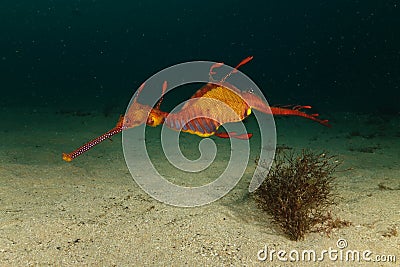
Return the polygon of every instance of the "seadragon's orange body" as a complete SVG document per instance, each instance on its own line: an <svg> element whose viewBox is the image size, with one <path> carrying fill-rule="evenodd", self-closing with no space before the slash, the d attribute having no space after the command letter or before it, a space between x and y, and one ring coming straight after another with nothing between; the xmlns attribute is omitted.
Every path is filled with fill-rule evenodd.
<svg viewBox="0 0 400 267"><path fill-rule="evenodd" d="M207 137L213 135L224 137L225 133L217 133L219 127L225 123L242 121L244 119L251 113L251 108L244 100L237 91L233 91L222 85L209 83L196 92L189 101L185 103L180 111L176 113L169 113L164 119L164 124L168 127L175 130L195 134L202 137ZM245 136L234 136L238 138L245 138Z"/></svg>
<svg viewBox="0 0 400 267"><path fill-rule="evenodd" d="M309 114L302 111L302 109L310 109L312 106L295 106L291 108L279 107L271 107L257 95L250 92L243 92L234 86L224 81L233 73L235 73L240 66L250 61L253 57L248 57L241 62L227 75L220 82L211 82L200 88L182 108L177 113L168 113L161 110L160 106L167 87L167 82L164 82L162 89L162 95L155 107L152 107L138 103L137 99L144 86L144 84L138 89L138 93L132 103L125 116L120 118L116 126L111 130L87 143L70 153L63 153L63 159L66 161L71 161L94 146L120 132L125 129L132 128L145 123L150 126L155 127L163 123L168 127L174 130L195 134L202 137L206 137L214 135L224 138L231 137L241 139L249 139L253 134L222 133L218 132L219 127L225 123L242 121L251 114L252 109L268 114L287 116L300 116L320 123L323 125L330 127L327 120L322 120L318 118L319 114ZM214 74L213 69L220 67L224 63L217 63L210 68L210 78Z"/></svg>

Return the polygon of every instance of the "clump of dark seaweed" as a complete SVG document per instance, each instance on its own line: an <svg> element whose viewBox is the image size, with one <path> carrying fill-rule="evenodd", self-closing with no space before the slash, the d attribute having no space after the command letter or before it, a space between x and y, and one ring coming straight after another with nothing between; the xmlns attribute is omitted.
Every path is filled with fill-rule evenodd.
<svg viewBox="0 0 400 267"><path fill-rule="evenodd" d="M300 153L281 151L277 153L274 163L270 170L266 175L266 179L256 192L256 198L261 208L262 208L272 215L273 219L292 240L298 240L303 239L306 233L310 232L318 225L323 225L328 220L332 220L331 214L328 210L328 207L336 202L336 196L334 192L334 182L335 178L333 174L339 163L336 157L326 155L325 153L319 154L314 153L308 150L304 150ZM261 161L257 164L263 164Z"/></svg>

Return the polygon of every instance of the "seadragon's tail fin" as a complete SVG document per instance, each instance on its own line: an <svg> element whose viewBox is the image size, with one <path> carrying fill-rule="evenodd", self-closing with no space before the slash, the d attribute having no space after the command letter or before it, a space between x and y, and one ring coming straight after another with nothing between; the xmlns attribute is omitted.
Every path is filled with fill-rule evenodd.
<svg viewBox="0 0 400 267"><path fill-rule="evenodd" d="M331 127L327 120L322 120L318 118L319 114L316 113L312 114L307 113L302 110L307 109L311 109L311 106L304 106L298 105L294 106L270 107L265 101L255 94L250 92L242 92L241 94L242 98L246 101L250 108L257 110L266 114L269 114L281 116L298 116L306 118L317 122L327 127Z"/></svg>
<svg viewBox="0 0 400 267"><path fill-rule="evenodd" d="M313 107L309 106L293 106L292 108L276 107L270 107L270 109L273 115L288 116L298 116L306 118L317 122L325 126L330 127L332 126L328 123L328 120L322 120L318 118L319 114L317 113L309 114L302 111L302 109L310 109Z"/></svg>

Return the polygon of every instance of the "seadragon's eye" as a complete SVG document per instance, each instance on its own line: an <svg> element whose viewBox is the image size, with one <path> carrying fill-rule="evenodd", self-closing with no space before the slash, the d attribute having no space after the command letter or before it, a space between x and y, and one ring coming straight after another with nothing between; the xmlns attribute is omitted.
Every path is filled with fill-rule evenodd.
<svg viewBox="0 0 400 267"><path fill-rule="evenodd" d="M123 121L121 123L122 128L125 129L132 127L133 122L134 123L131 118L130 118L126 116L123 119Z"/></svg>

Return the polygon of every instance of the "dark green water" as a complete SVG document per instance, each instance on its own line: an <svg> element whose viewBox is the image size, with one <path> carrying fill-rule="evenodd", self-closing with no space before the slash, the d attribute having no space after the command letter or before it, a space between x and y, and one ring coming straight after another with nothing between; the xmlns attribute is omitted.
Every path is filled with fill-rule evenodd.
<svg viewBox="0 0 400 267"><path fill-rule="evenodd" d="M278 0L238 1L54 0L0 0L0 178L0 266L182 266L211 266L280 265L276 252L274 261L259 261L257 252L266 247L279 251L323 251L340 248L339 252L372 251L372 256L398 255L400 219L399 195L400 161L400 0ZM261 151L273 151L273 142L261 143L263 136L253 115L245 120L245 127L255 136L249 141L251 151L243 178L229 194L207 206L188 209L173 207L157 201L140 188L138 178L151 180L145 155L124 160L124 152L135 152L145 139L150 160L162 176L177 185L198 186L214 181L232 161L231 153L241 154L247 161L245 150L230 147L231 140L213 137L218 153L210 168L198 173L180 170L171 164L162 149L161 127L146 129L146 136L128 144L120 135L104 142L68 164L62 160L62 152L68 153L114 127L120 114L124 112L135 90L153 74L174 64L196 60L223 62L233 67L251 54L255 58L240 69L261 88L270 104L312 105L311 113L320 113L320 119L329 119L332 129L299 117L276 119L277 146L280 151L300 151L306 149L338 156L341 165L337 173L338 206L333 208L333 225L350 220L351 226L308 235L302 242L291 242L257 206L248 188ZM199 144L205 139L183 132L179 139L182 153L191 160L200 156ZM199 87L191 85L165 96L162 108L167 110L191 96ZM324 265L347 266L342 259L332 262L325 253ZM297 261L294 266L308 266L312 261ZM130 172L127 162L136 163ZM165 189L171 198L180 197ZM338 246L341 240L347 242L345 247ZM191 199L198 200L197 194L190 194Z"/></svg>
<svg viewBox="0 0 400 267"><path fill-rule="evenodd" d="M399 111L400 93L400 1L357 1L353 0L321 1L139 1L74 0L42 1L2 0L0 4L1 31L0 48L1 106L52 107L56 110L78 109L122 113L136 88L151 75L166 67L177 63L194 60L222 61L233 66L249 55L254 55L254 60L241 69L262 88L271 104L311 104L319 111L328 112L332 110L382 112L395 114Z"/></svg>

